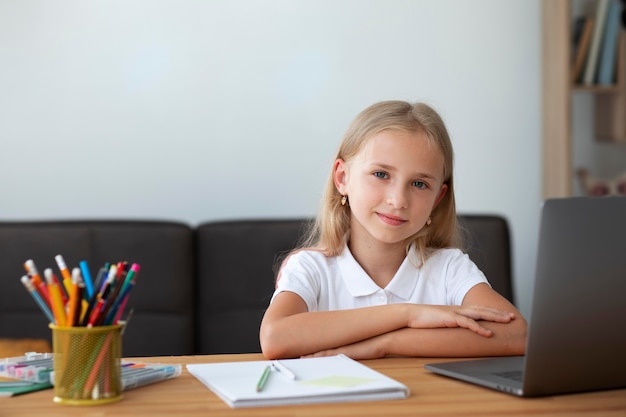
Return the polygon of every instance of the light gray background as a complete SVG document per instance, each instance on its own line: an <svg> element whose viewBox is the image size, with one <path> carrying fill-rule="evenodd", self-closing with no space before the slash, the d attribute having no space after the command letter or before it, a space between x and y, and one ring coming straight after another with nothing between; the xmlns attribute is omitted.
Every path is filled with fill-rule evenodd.
<svg viewBox="0 0 626 417"><path fill-rule="evenodd" d="M457 200L459 213L492 213L506 216L512 228L516 300L524 315L529 313L541 195L540 0L292 0L82 0L70 1L0 0L0 220L115 218L180 220L191 224L220 219L315 216L334 152L347 125L362 108L382 99L423 100L436 108L447 123L456 151Z"/></svg>

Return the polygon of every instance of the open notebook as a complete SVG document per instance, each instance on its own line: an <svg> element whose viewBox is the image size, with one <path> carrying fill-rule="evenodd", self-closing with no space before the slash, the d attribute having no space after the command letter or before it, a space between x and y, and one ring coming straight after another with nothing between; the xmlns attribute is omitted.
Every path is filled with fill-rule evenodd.
<svg viewBox="0 0 626 417"><path fill-rule="evenodd" d="M280 371L270 371L267 381L261 390L257 392L257 385L266 368L272 365L273 361L258 361L194 364L187 365L187 370L210 389L232 408L338 402L368 401L407 398L410 390L404 385L344 355L337 356L281 360L280 363L293 373L294 379Z"/></svg>

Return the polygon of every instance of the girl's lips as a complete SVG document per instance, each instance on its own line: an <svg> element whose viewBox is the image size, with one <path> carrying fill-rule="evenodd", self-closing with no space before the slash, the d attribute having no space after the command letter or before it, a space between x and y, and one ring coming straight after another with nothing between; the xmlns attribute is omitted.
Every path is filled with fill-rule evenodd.
<svg viewBox="0 0 626 417"><path fill-rule="evenodd" d="M403 224L407 221L397 216L396 216L379 213L377 213L377 214L382 221L387 224L396 226L399 225Z"/></svg>

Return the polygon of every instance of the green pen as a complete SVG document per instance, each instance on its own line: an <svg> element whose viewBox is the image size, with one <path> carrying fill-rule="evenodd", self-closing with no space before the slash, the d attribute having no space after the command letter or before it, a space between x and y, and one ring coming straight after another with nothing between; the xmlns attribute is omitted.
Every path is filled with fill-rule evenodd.
<svg viewBox="0 0 626 417"><path fill-rule="evenodd" d="M258 392L262 391L266 384L269 378L271 370L271 366L267 365L264 370L258 382L256 387L256 391Z"/></svg>

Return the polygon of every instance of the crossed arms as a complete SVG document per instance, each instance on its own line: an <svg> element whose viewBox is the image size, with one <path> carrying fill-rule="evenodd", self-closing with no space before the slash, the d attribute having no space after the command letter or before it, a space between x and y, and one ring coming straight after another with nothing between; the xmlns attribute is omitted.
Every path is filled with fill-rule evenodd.
<svg viewBox="0 0 626 417"><path fill-rule="evenodd" d="M520 355L524 354L527 325L525 320L514 306L485 284L477 284L467 293L461 306L442 306L411 304L396 304L335 311L309 312L303 300L296 293L285 291L277 295L264 316L260 330L260 341L263 352L267 359L331 355L342 353L355 359L368 359L395 355L433 357L462 357Z"/></svg>

